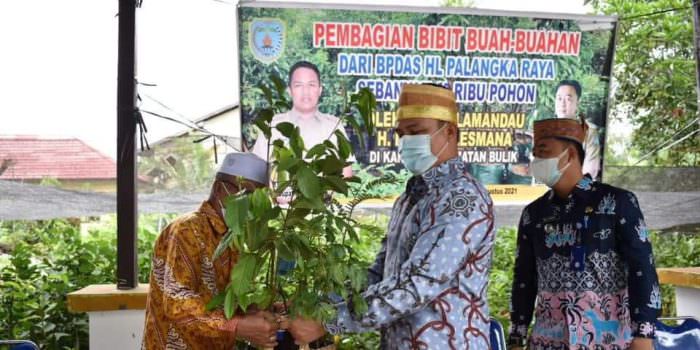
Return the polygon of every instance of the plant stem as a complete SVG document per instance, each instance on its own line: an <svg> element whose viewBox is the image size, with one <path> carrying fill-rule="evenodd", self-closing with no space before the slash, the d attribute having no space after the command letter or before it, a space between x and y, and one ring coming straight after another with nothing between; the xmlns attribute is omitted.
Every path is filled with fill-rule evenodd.
<svg viewBox="0 0 700 350"><path fill-rule="evenodd" d="M273 246L271 251L270 266L271 268L270 279L268 282L268 287L272 292L272 298L273 302L276 299L277 289L276 279L277 275L277 249Z"/></svg>

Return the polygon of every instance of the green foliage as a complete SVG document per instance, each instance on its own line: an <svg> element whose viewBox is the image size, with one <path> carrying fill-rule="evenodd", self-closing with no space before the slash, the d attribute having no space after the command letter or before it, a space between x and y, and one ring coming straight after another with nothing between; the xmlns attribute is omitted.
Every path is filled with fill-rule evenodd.
<svg viewBox="0 0 700 350"><path fill-rule="evenodd" d="M375 349L380 349L380 337L378 332L366 332L368 333L363 333L347 335L342 336L338 345L338 350Z"/></svg>
<svg viewBox="0 0 700 350"><path fill-rule="evenodd" d="M470 8L475 6L474 0L442 0L440 6L445 7L455 7Z"/></svg>
<svg viewBox="0 0 700 350"><path fill-rule="evenodd" d="M509 308L516 248L517 228L513 227L504 227L497 230L494 246L493 258L488 289L488 300L491 316L499 321L507 332L510 321Z"/></svg>
<svg viewBox="0 0 700 350"><path fill-rule="evenodd" d="M9 254L0 259L0 339L29 339L39 344L42 349L86 349L88 345L88 332L87 315L68 313L65 295L91 284L115 283L116 246L115 221L112 215L81 234L80 222L75 220L55 220L31 222L11 221L0 222L0 244L7 249ZM153 217L143 219L139 232L139 255L138 260L141 282L147 281L150 268L150 257L156 233Z"/></svg>
<svg viewBox="0 0 700 350"><path fill-rule="evenodd" d="M666 233L652 232L651 239L655 261L657 267L696 267L700 266L700 235L696 234L674 232ZM676 316L675 309L675 294L673 286L662 284L662 316Z"/></svg>
<svg viewBox="0 0 700 350"><path fill-rule="evenodd" d="M350 186L353 191L358 193L361 192L369 196L377 198L387 198L394 196L403 192L408 180L412 175L408 170L402 169L397 172L394 165L371 165L367 166L353 165L353 172L360 181L355 183L351 183Z"/></svg>
<svg viewBox="0 0 700 350"><path fill-rule="evenodd" d="M39 185L43 186L54 187L59 187L61 186L61 182L56 178L52 177L43 177L40 182Z"/></svg>
<svg viewBox="0 0 700 350"><path fill-rule="evenodd" d="M56 220L37 222L0 222L0 246L9 250L9 255L0 255L0 339L15 338L31 339L40 344L43 349L87 349L87 315L67 313L64 295L90 284L114 283L116 257L114 216L110 216L88 226L87 232L81 233L76 223L66 220ZM491 315L500 321L507 330L509 322L508 309L514 259L516 231L514 227L499 228L496 238L488 294ZM657 267L700 266L700 236L696 234L654 232L651 236ZM355 254L358 269L364 269L373 261L388 223L388 215L357 216L359 239L348 243ZM139 234L139 262L140 280L145 283L150 269L150 255L159 226L163 226L164 217L142 216ZM377 349L379 341L378 332L344 335L339 345L339 349ZM675 316L675 298L672 286L662 285L663 316Z"/></svg>
<svg viewBox="0 0 700 350"><path fill-rule="evenodd" d="M618 84L614 95L617 108L613 118L629 118L635 127L631 148L637 150L641 156L660 148L663 142L669 144L697 130L700 125L696 120L698 111L695 72L691 0L628 1L624 0L593 0L592 4L598 12L621 16L616 50L614 76ZM653 165L690 166L700 166L700 138L696 136L688 138L665 151L656 153L649 161ZM649 16L644 15L667 9L678 9Z"/></svg>
<svg viewBox="0 0 700 350"><path fill-rule="evenodd" d="M360 224L359 240L352 242L351 245L357 256L359 263L364 269L368 268L375 259L375 257L381 246L381 241L384 236L386 228L388 227L388 221L389 217L386 215L376 215L372 217L368 216L361 216L356 219ZM379 349L379 342L380 340L378 332L366 332L368 333L349 334L343 335L337 347L341 350L370 349Z"/></svg>
<svg viewBox="0 0 700 350"><path fill-rule="evenodd" d="M358 296L365 286L365 265L359 258L352 245L359 242L359 232L363 226L353 218L352 213L359 200L343 205L330 199L335 194L348 195L351 183L358 180L344 178L342 172L352 154L352 146L342 132L335 132L336 144L327 140L319 145L305 145L300 135L299 128L290 123L281 123L274 126L287 140L286 145L282 140L269 141L274 153L269 161L277 181L269 188L259 189L251 194L241 194L226 199L226 221L229 231L217 248L217 254L228 248L235 249L241 256L231 272L231 281L224 292L209 307L223 306L226 316L231 317L239 308L244 311L252 304L268 309L272 302L294 300L289 311L291 315L324 320L330 319L335 312L327 295ZM345 98L347 103L340 115L360 135L373 132L373 124L370 116L376 105L374 97L366 88ZM271 74L272 87L262 83L260 87L268 107L257 111L254 123L264 135L271 135L271 118L276 112L289 107L284 92L284 84L276 74ZM292 193L289 205L282 206L272 199L282 196L284 191ZM294 262L295 267L285 274L279 274L279 264ZM367 307L363 300L354 299L357 313ZM353 195L367 197L353 191Z"/></svg>

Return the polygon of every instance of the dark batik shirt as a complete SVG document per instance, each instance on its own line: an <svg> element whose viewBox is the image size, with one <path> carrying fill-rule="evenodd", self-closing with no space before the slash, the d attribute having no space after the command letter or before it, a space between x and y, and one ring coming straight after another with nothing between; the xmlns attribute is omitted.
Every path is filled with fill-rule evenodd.
<svg viewBox="0 0 700 350"><path fill-rule="evenodd" d="M654 337L654 323L661 307L661 298L648 231L635 195L628 191L593 181L585 176L566 199L559 198L551 190L524 209L519 226L514 278L512 290L510 344L521 343L526 338L534 309L535 321L529 340L529 349L627 349L633 337ZM573 266L577 261L583 263L583 269Z"/></svg>

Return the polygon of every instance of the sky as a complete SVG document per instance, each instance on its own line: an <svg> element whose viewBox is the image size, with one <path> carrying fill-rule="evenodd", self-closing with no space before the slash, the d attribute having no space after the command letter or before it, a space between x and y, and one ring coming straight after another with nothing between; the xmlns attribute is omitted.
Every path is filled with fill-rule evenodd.
<svg viewBox="0 0 700 350"><path fill-rule="evenodd" d="M0 135L36 135L46 137L78 137L94 148L113 158L116 154L116 104L118 0L90 0L56 1L52 0L0 1ZM235 0L143 0L143 6L137 11L137 78L142 84L139 91L143 100L141 108L170 116L174 114L192 121L225 106L238 103ZM554 2L550 0L477 0L474 7L502 10L583 14L592 12L579 0L565 0ZM179 125L146 116L147 138L152 142L183 129ZM439 6L440 0L353 0L352 3L419 6ZM343 1L314 1L322 3L343 3Z"/></svg>

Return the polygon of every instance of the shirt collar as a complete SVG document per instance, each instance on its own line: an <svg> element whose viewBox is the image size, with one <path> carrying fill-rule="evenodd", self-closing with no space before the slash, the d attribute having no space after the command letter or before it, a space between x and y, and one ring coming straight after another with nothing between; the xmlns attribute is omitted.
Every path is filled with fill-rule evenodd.
<svg viewBox="0 0 700 350"><path fill-rule="evenodd" d="M200 206L198 212L202 213L207 219L215 232L220 235L226 233L228 229L224 221L219 214L214 208L208 201L204 201Z"/></svg>
<svg viewBox="0 0 700 350"><path fill-rule="evenodd" d="M464 172L465 164L458 155L438 165L433 167L421 175L425 181L428 185L432 187L437 186L444 180L450 178L456 174L460 174Z"/></svg>
<svg viewBox="0 0 700 350"><path fill-rule="evenodd" d="M288 112L294 121L298 121L302 120L302 118L301 113L300 113L293 108ZM320 113L318 109L316 109L313 115L312 119L316 120L316 121L320 120Z"/></svg>
<svg viewBox="0 0 700 350"><path fill-rule="evenodd" d="M568 197L567 200L575 198L587 199L591 194L594 189L594 182L590 176L591 175L585 174L583 178L579 180ZM549 191L548 200L551 202L555 202L560 199L556 196L554 190L550 189Z"/></svg>

